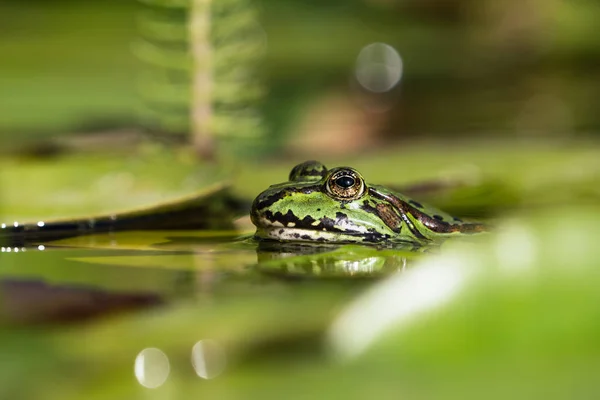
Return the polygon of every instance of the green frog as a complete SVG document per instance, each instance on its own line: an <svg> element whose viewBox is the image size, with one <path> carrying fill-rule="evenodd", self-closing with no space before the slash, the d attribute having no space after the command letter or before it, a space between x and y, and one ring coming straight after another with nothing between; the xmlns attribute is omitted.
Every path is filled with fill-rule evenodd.
<svg viewBox="0 0 600 400"><path fill-rule="evenodd" d="M417 244L426 244L440 238L484 232L487 228L481 223L467 222L390 190L382 186L367 184L359 172L351 167L337 167L329 170L319 161L307 161L296 166L291 170L288 182L272 185L254 200L251 210L251 220L257 228L255 238L283 241L302 241L332 243L366 243L407 242Z"/></svg>

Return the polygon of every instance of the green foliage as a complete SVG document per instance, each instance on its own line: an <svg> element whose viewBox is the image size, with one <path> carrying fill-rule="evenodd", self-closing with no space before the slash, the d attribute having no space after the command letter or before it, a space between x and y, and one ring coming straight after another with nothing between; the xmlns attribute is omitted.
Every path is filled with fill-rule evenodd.
<svg viewBox="0 0 600 400"><path fill-rule="evenodd" d="M136 61L129 48L130 40L136 32L131 20L134 9L132 2L122 1L113 1L108 4L93 2L19 2L8 4L3 2L1 16L0 53L2 57L0 68L0 139L3 151L25 140L47 139L51 135L63 135L94 129L132 126L136 123L131 111L137 99L133 83Z"/></svg>
<svg viewBox="0 0 600 400"><path fill-rule="evenodd" d="M154 130L175 133L190 133L190 117L193 97L195 106L199 105L198 101L204 102L203 106L212 109L212 115L208 116L208 135L229 138L244 138L261 136L263 129L262 119L255 107L264 94L257 68L265 49L265 35L258 22L258 17L251 0L237 0L206 2L206 9L190 1L143 0L144 7L138 14L138 27L141 38L134 45L135 54L143 63L143 69L139 82L139 90L144 102L140 113L144 126ZM192 13L205 13L210 28L209 37L189 37L194 34L189 25ZM191 60L190 47L199 44L211 49L206 54L207 59ZM210 87L192 89L193 77L199 74L207 76ZM194 94L193 90L206 90Z"/></svg>
<svg viewBox="0 0 600 400"><path fill-rule="evenodd" d="M253 85L229 84L226 75L213 95L221 110L216 113L214 124L217 131L227 135L251 135L260 119L254 111L246 113L237 108L230 113L237 118L227 120L231 100L239 96L240 104L254 104L252 99L261 98L260 110L268 127L268 145L276 149L304 114L307 105L332 92L347 96L349 77L360 47L379 40L397 48L404 60L405 72L387 131L392 135L445 135L450 136L537 133L541 135L584 132L593 134L599 125L597 111L599 40L593 29L600 9L597 1L559 1L537 2L524 13L518 0L500 3L489 0L478 2L360 1L342 2L262 0L259 19L269 39L269 51L259 73L268 78L269 95L261 97L262 88L253 77L245 80ZM133 110L142 98L139 114L146 126L183 133L188 132L191 58L187 53L189 1L147 0L140 2L43 1L27 2L13 0L3 2L0 52L3 56L0 74L0 133L6 146L28 137L45 139L55 134L138 126ZM215 15L212 26L226 32L252 32L258 17L248 1L240 2L234 13ZM235 50L222 58L226 68L236 63L253 67L260 57L250 61L247 54ZM262 32L233 40L248 49L263 42ZM233 2L213 1L215 7L229 8ZM217 51L211 61L219 63Z"/></svg>

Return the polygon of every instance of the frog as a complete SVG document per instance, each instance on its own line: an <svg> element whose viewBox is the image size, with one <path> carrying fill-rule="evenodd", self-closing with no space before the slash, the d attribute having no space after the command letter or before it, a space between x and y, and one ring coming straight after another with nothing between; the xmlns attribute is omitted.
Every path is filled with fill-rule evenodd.
<svg viewBox="0 0 600 400"><path fill-rule="evenodd" d="M483 233L489 231L485 223L466 221L389 189L384 186L367 183L361 174L354 168L345 166L328 169L322 162L309 160L295 166L290 172L287 182L272 185L257 196L252 203L250 217L256 227L254 239L286 242L355 243L371 244L392 243L408 243L423 245L451 237Z"/></svg>

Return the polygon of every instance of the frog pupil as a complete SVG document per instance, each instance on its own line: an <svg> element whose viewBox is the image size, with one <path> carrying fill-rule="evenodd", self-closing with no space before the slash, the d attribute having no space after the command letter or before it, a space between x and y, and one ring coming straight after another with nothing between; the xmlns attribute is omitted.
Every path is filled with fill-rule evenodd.
<svg viewBox="0 0 600 400"><path fill-rule="evenodd" d="M347 188L352 187L355 183L355 181L353 177L349 176L343 176L336 179L335 183L339 186L343 188Z"/></svg>

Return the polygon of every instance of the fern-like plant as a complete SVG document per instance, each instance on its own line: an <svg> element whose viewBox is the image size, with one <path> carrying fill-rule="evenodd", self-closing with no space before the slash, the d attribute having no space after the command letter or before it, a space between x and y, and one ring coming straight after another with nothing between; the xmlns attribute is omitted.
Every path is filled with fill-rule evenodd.
<svg viewBox="0 0 600 400"><path fill-rule="evenodd" d="M142 100L141 115L143 125L155 131L185 135L201 155L209 158L213 155L218 142L223 139L260 138L263 132L263 124L255 106L263 95L263 87L256 73L266 46L265 34L259 24L257 12L250 0L140 0L141 6L138 16L139 39L133 47L143 66L140 76L139 89Z"/></svg>

